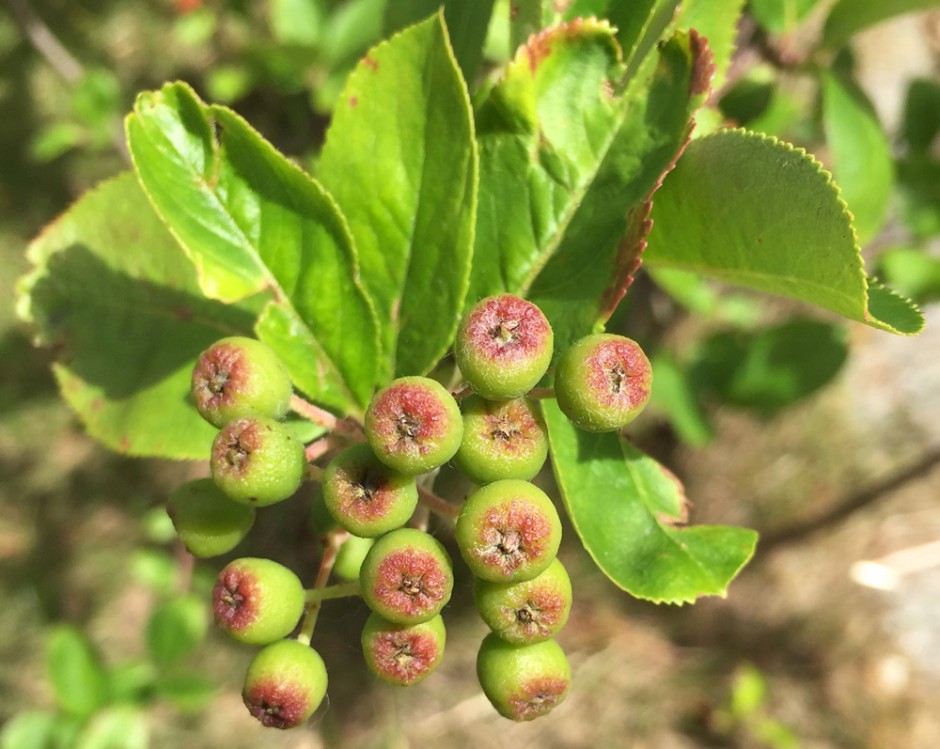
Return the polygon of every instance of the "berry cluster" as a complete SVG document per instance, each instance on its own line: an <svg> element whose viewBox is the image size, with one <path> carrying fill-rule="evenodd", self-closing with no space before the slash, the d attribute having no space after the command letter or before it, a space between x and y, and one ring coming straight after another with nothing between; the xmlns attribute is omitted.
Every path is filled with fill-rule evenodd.
<svg viewBox="0 0 940 749"><path fill-rule="evenodd" d="M549 437L534 397L550 397L550 391L536 389L553 359L553 330L537 305L507 293L482 300L463 318L453 352L467 386L456 397L436 380L415 376L398 378L374 394L361 425L354 424L305 447L282 421L290 407L326 414L294 397L286 369L271 350L257 340L224 338L201 355L192 374L192 396L200 413L220 430L211 448L211 478L186 483L169 499L168 510L183 544L197 557L228 553L250 532L256 509L291 497L305 477L319 480L318 500L311 507L311 522L327 540L327 553L313 589L307 591L293 571L267 558L237 558L219 573L212 597L216 623L235 640L262 648L248 669L243 695L247 708L265 725L288 729L305 721L325 697L327 675L322 659L308 644L321 600L342 595L361 595L371 612L360 637L366 665L380 680L397 685L414 685L429 676L442 661L446 635L441 612L450 599L454 582L452 561L444 546L421 527L408 527L420 502L456 521L454 533L460 555L475 577L474 600L491 633L481 643L476 668L483 691L500 714L515 720L531 720L550 711L566 697L572 674L564 653L554 638L568 619L572 598L571 580L558 558L562 523L551 499L531 482L546 462ZM637 416L649 397L651 375L648 359L632 340L602 333L581 339L557 360L554 394L562 411L577 427L592 431L617 430ZM433 495L429 488L434 471L449 461L480 487L458 508ZM330 571L347 583L326 586ZM310 464L324 458L325 468Z"/></svg>

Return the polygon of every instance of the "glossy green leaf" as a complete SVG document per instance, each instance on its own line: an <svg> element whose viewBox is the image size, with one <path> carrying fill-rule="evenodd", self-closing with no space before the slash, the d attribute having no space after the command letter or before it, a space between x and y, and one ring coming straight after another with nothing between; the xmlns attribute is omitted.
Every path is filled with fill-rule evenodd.
<svg viewBox="0 0 940 749"><path fill-rule="evenodd" d="M188 399L192 367L200 352L225 335L250 334L254 314L245 306L227 306L202 297L194 268L154 212L132 174L125 174L91 191L51 225L31 244L27 255L35 267L18 285L18 314L35 327L39 344L57 347L62 353L55 370L65 401L76 411L90 434L110 448L134 455L189 459L205 459L216 431L199 416Z"/></svg>
<svg viewBox="0 0 940 749"><path fill-rule="evenodd" d="M830 382L840 370L848 356L848 345L844 328L826 322L804 319L794 319L777 326L753 332L743 331L723 331L708 338L698 346L690 364L689 378L698 393L717 398L726 403L769 415L810 395Z"/></svg>
<svg viewBox="0 0 940 749"><path fill-rule="evenodd" d="M613 94L613 81L621 70L613 32L605 22L582 21L545 31L532 45L524 46L482 108L478 118L481 149L480 197L471 300L502 291L525 294L542 307L555 329L556 348L560 349L591 330L613 311L637 265L647 228L645 200L687 140L690 115L699 97L704 50L683 34L665 44L649 60L622 96Z"/></svg>
<svg viewBox="0 0 940 749"><path fill-rule="evenodd" d="M832 8L826 21L823 34L823 45L830 49L837 49L847 42L858 31L892 17L910 12L939 7L940 3L936 0L839 0Z"/></svg>
<svg viewBox="0 0 940 749"><path fill-rule="evenodd" d="M96 714L84 728L75 743L73 749L145 749L149 746L150 732L147 715L142 709L126 705L114 705Z"/></svg>
<svg viewBox="0 0 940 749"><path fill-rule="evenodd" d="M724 596L730 582L753 555L758 534L746 529L717 526L678 527L686 522L688 501L677 477L616 433L588 433L575 429L552 400L543 401L543 410L548 428L553 470L571 521L588 553L614 583L636 597L659 603L687 603L706 595Z"/></svg>
<svg viewBox="0 0 940 749"><path fill-rule="evenodd" d="M161 603L151 615L147 627L147 643L150 656L157 665L162 666L173 664L190 654L204 641L208 626L206 606L201 598L194 596L185 596Z"/></svg>
<svg viewBox="0 0 940 749"><path fill-rule="evenodd" d="M822 76L823 104L823 118L832 165L833 176L854 218L854 226L860 242L863 246L874 238L884 223L894 183L894 169L890 145L873 109L861 91L844 83L831 73Z"/></svg>
<svg viewBox="0 0 940 749"><path fill-rule="evenodd" d="M727 130L693 141L657 194L653 214L654 223L644 260L652 265L689 270L722 281L797 299L829 309L846 317L887 331L909 335L920 332L924 319L910 302L875 290L865 275L850 216L830 176L812 156L776 139L738 130Z"/></svg>
<svg viewBox="0 0 940 749"><path fill-rule="evenodd" d="M744 5L744 0L687 0L681 3L677 25L678 29L689 30L694 29L708 40L708 47L712 51L715 68L712 88L719 89L722 85L735 48L738 21Z"/></svg>
<svg viewBox="0 0 940 749"><path fill-rule="evenodd" d="M376 304L387 368L384 376L424 373L437 363L452 341L466 293L472 253L477 179L477 159L468 95L455 61L440 15L407 29L371 50L350 76L335 112L319 164L321 181L332 192L347 218L360 255L362 280Z"/></svg>
<svg viewBox="0 0 940 749"><path fill-rule="evenodd" d="M169 84L159 91L141 94L127 123L129 146L142 184L158 211L198 267L201 287L208 296L231 302L261 291L273 296L267 315L290 319L290 328L270 337L268 327L259 325L258 334L284 358L296 386L313 400L344 414L362 414L377 381L378 345L374 311L360 284L355 247L344 219L332 198L314 181L276 151L230 109L205 106L185 84ZM302 370L293 365L301 356L309 365Z"/></svg>
<svg viewBox="0 0 940 749"><path fill-rule="evenodd" d="M624 64L634 72L648 52L659 40L662 33L673 20L678 6L677 0L611 0L606 15L601 15L607 18L616 29L617 39L623 51Z"/></svg>
<svg viewBox="0 0 940 749"><path fill-rule="evenodd" d="M98 653L81 631L69 625L60 625L51 630L46 639L46 660L49 676L59 705L63 711L73 716L82 718L91 715L108 701L109 693L108 675Z"/></svg>

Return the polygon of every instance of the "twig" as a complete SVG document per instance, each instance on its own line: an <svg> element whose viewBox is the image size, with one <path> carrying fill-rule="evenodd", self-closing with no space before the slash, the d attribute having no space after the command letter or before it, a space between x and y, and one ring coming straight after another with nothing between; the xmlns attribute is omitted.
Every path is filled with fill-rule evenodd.
<svg viewBox="0 0 940 749"><path fill-rule="evenodd" d="M306 602L311 604L321 602L325 600L357 596L361 594L361 585L359 580L355 580L347 583L338 584L321 588L314 588L305 591Z"/></svg>
<svg viewBox="0 0 940 749"><path fill-rule="evenodd" d="M335 562L337 553L340 547L349 534L344 531L333 531L324 538L324 552L320 562L317 575L312 590L306 592L308 602L314 590L325 588ZM309 646L321 606L320 600L314 600L307 605L296 640Z"/></svg>
<svg viewBox="0 0 940 749"><path fill-rule="evenodd" d="M348 434L356 434L361 431L356 421L341 419L295 394L291 397L290 405L291 409L308 420L332 432Z"/></svg>
<svg viewBox="0 0 940 749"><path fill-rule="evenodd" d="M65 47L52 32L46 24L24 0L5 0L14 21L31 44L58 74L70 84L75 84L84 76L84 70L81 64Z"/></svg>
<svg viewBox="0 0 940 749"><path fill-rule="evenodd" d="M461 508L446 501L430 491L418 486L419 500L423 505L436 514L454 521L460 514Z"/></svg>

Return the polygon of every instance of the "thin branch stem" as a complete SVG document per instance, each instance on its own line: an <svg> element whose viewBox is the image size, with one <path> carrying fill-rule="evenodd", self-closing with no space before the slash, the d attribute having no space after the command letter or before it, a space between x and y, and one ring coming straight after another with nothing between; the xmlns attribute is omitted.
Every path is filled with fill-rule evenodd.
<svg viewBox="0 0 940 749"><path fill-rule="evenodd" d="M309 589L305 591L305 596L307 604L317 603L326 600L357 596L361 594L361 585L359 579L354 581L318 588Z"/></svg>
<svg viewBox="0 0 940 749"><path fill-rule="evenodd" d="M305 469L304 478L306 481L321 482L324 474L324 470L318 466L308 463ZM310 459L308 453L308 462Z"/></svg>
<svg viewBox="0 0 940 749"><path fill-rule="evenodd" d="M361 436L361 428L356 421L349 419L341 419L295 394L291 396L290 406L292 410L313 423L323 427L331 432Z"/></svg>
<svg viewBox="0 0 940 749"><path fill-rule="evenodd" d="M461 508L442 499L432 492L419 486L418 490L420 502L432 512L453 521L460 515Z"/></svg>
<svg viewBox="0 0 940 749"><path fill-rule="evenodd" d="M314 591L325 588L335 562L337 553L340 547L349 534L345 531L338 530L327 534L324 539L324 550L312 590L305 591L308 602ZM310 645L321 605L320 600L313 600L307 604L303 617L297 640L306 645Z"/></svg>
<svg viewBox="0 0 940 749"><path fill-rule="evenodd" d="M533 400L550 399L555 398L555 392L553 388L534 388L528 392L525 397Z"/></svg>
<svg viewBox="0 0 940 749"><path fill-rule="evenodd" d="M15 23L36 50L62 78L70 84L76 84L84 74L83 66L57 38L46 24L24 0L5 0Z"/></svg>
<svg viewBox="0 0 940 749"><path fill-rule="evenodd" d="M349 441L346 439L333 434L328 434L310 443L305 449L306 458L308 462L313 462L331 450L347 445Z"/></svg>

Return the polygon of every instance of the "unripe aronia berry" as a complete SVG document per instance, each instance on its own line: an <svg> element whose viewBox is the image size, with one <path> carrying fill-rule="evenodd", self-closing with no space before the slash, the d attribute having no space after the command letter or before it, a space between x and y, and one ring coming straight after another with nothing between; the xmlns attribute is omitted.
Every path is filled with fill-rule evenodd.
<svg viewBox="0 0 940 749"><path fill-rule="evenodd" d="M380 680L393 685L410 686L422 681L436 669L442 661L446 638L446 633L442 617L438 615L427 621L413 625L402 625L387 621L373 612L365 624L361 637L363 652L367 666Z"/></svg>
<svg viewBox="0 0 940 749"><path fill-rule="evenodd" d="M529 480L535 477L544 465L548 452L548 440L544 422L535 403L524 398L517 398L505 401L489 401L475 395L465 398L461 405L464 424L463 440L454 458L454 464L469 478L480 485L503 479Z"/></svg>
<svg viewBox="0 0 940 749"><path fill-rule="evenodd" d="M513 644L522 644L542 641L554 637L567 623L572 601L572 588L569 576L561 562L556 557L545 571L530 580L516 583L493 583L477 579L474 590L474 599L481 617L495 634L504 640Z"/></svg>
<svg viewBox="0 0 940 749"><path fill-rule="evenodd" d="M414 476L400 473L378 460L368 445L360 443L347 448L332 460L325 470L321 485L326 508L339 525L352 534L362 537L374 537L403 526L413 514L418 502L418 493Z"/></svg>
<svg viewBox="0 0 940 749"><path fill-rule="evenodd" d="M409 625L427 621L437 615L449 600L453 589L453 573L451 560L443 546L426 532L410 528L400 528L377 539L363 561L360 574L363 599L370 609L391 622Z"/></svg>
<svg viewBox="0 0 940 749"><path fill-rule="evenodd" d="M490 400L504 400L517 397L529 391L544 375L551 361L553 352L553 333L546 317L535 304L511 294L501 294L483 299L470 309L460 325L455 342L455 356L462 375L478 394Z"/></svg>
<svg viewBox="0 0 940 749"><path fill-rule="evenodd" d="M423 377L403 377L393 381L374 396L365 414L365 431L367 440L378 459L392 468L405 474L418 475L444 464L455 454L461 442L463 426L458 404L451 394L437 381Z"/></svg>
<svg viewBox="0 0 940 749"><path fill-rule="evenodd" d="M595 432L615 431L630 423L645 407L651 395L652 373L650 362L638 344L629 338L612 334L594 334L582 338L562 355L555 370L555 393L559 408L578 428Z"/></svg>
<svg viewBox="0 0 940 749"><path fill-rule="evenodd" d="M200 355L193 369L191 391L197 409L204 418L218 428L233 419L256 415L279 419L286 415L292 394L292 386L286 368L275 353L265 344L257 340L244 337L230 337L219 340Z"/></svg>
<svg viewBox="0 0 940 749"><path fill-rule="evenodd" d="M254 508L234 502L217 487L212 479L205 478L188 482L177 489L170 497L167 503L167 511L181 541L189 552L195 556L203 558L221 555L231 550L243 540L253 526L256 514Z"/></svg>
<svg viewBox="0 0 940 749"><path fill-rule="evenodd" d="M235 501L254 506L266 506L289 498L301 485L306 467L304 444L282 423L263 417L248 417L230 422L223 427L213 442L210 463L213 479L223 492Z"/></svg>
<svg viewBox="0 0 940 749"><path fill-rule="evenodd" d="M525 645L515 645L508 643L492 633L482 641L477 660L477 675L485 695L501 715L516 721L528 721L547 714L564 700L570 688L571 672L569 663L561 647L552 639Z"/></svg>
<svg viewBox="0 0 940 749"><path fill-rule="evenodd" d="M475 577L492 582L516 582L531 579L546 569L557 554L561 538L561 522L556 508L546 494L532 484L521 480L501 480L482 487L468 497L457 520L455 536L460 552Z"/></svg>
<svg viewBox="0 0 940 749"><path fill-rule="evenodd" d="M338 550L333 568L333 573L343 580L354 581L359 579L363 561L374 543L374 539L349 535Z"/></svg>
<svg viewBox="0 0 940 749"><path fill-rule="evenodd" d="M243 690L243 700L250 713L265 726L286 729L296 727L304 723L323 701L327 687L327 673L324 662L317 652L296 640L284 640L269 645L258 652L248 669Z"/></svg>
<svg viewBox="0 0 940 749"><path fill-rule="evenodd" d="M247 644L260 645L271 643L288 635L296 626L304 610L305 596L303 585L291 570L269 559L248 557L234 560L219 573L212 594L214 618L219 627L234 639Z"/></svg>

